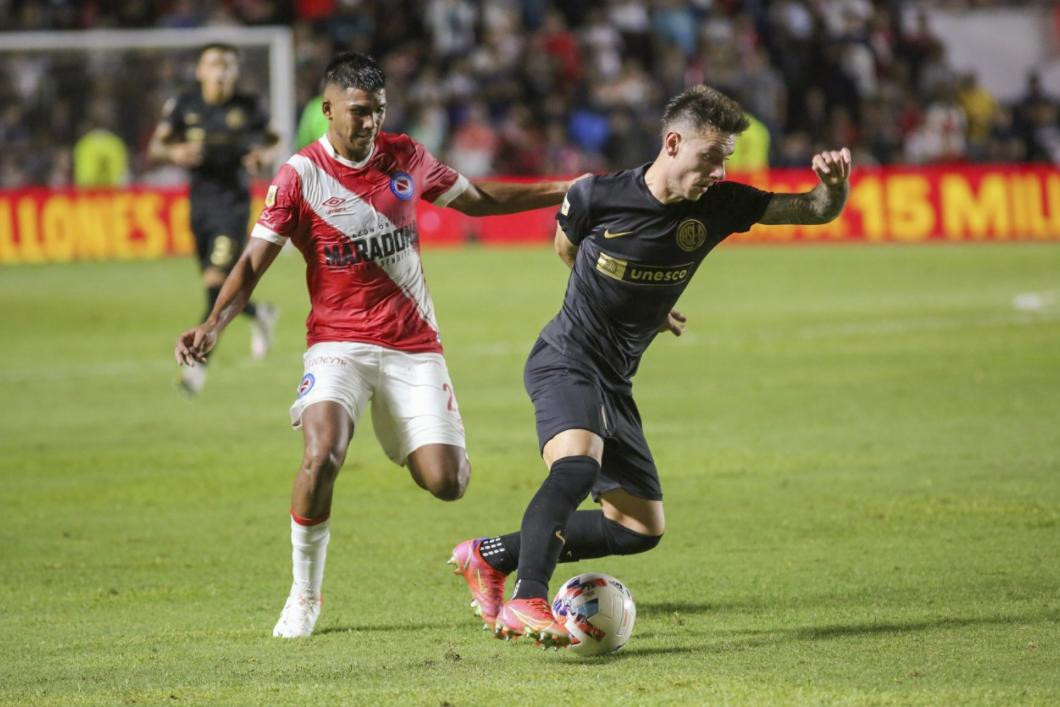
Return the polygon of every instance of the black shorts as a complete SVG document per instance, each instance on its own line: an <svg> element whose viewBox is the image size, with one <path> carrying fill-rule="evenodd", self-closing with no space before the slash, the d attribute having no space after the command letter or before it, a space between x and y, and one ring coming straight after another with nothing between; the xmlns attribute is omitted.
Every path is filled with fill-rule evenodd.
<svg viewBox="0 0 1060 707"><path fill-rule="evenodd" d="M201 269L214 268L227 273L231 270L246 244L249 213L249 203L240 203L231 208L220 207L192 209L191 220L191 227L195 240L197 256Z"/></svg>
<svg viewBox="0 0 1060 707"><path fill-rule="evenodd" d="M567 358L542 339L538 339L531 351L524 370L524 384L533 402L540 450L558 433L571 429L586 429L600 436L604 442L601 471L592 490L594 500L599 501L602 494L620 488L634 496L648 500L662 500L661 486L656 467L644 434L639 413L631 393L617 391L603 384L593 366Z"/></svg>

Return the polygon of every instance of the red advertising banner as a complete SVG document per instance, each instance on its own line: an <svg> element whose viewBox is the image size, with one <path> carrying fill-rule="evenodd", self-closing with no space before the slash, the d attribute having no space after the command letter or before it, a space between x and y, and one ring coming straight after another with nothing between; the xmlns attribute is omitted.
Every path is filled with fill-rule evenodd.
<svg viewBox="0 0 1060 707"><path fill-rule="evenodd" d="M729 243L817 243L846 242L881 243L1049 241L1060 242L1060 170L1046 166L953 167L856 169L847 207L839 219L822 226L755 226L749 233L730 239ZM0 191L0 264L139 259L189 254L193 251L186 190L133 187L128 189L83 191L36 188ZM476 242L492 244L549 242L555 229L554 208L506 216L474 218L419 202L419 237L426 246ZM817 184L813 173L807 170L779 170L732 177L772 191L803 192ZM252 213L256 216L262 205L265 184L256 189Z"/></svg>

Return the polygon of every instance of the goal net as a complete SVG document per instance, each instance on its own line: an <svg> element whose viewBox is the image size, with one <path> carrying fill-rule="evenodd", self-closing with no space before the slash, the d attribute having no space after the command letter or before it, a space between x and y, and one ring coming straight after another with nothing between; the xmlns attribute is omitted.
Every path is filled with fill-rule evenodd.
<svg viewBox="0 0 1060 707"><path fill-rule="evenodd" d="M185 170L172 166L149 164L145 148L169 98L195 87L194 71L199 48L213 41L238 46L241 55L239 89L263 100L281 140L278 154L281 161L290 153L296 106L293 45L289 28L219 27L189 30L103 30L99 31L0 33L0 211L0 266L9 264L121 259L142 259L191 253L193 246L189 225ZM250 209L256 218L262 198L257 189ZM85 144L92 144L90 158L84 158Z"/></svg>
<svg viewBox="0 0 1060 707"><path fill-rule="evenodd" d="M195 85L194 68L198 48L215 40L239 47L241 54L240 90L261 97L281 138L280 155L288 154L294 130L295 95L293 47L289 27L214 27L189 30L167 29L1 33L0 38L0 90L5 96L4 104L5 154L0 172L0 187L63 186L62 175L70 172L71 150L77 139L93 128L103 128L117 135L125 144L129 156L128 181L132 183L163 183L180 178L177 173L151 166L145 160L145 146L160 117L163 105L168 98Z"/></svg>

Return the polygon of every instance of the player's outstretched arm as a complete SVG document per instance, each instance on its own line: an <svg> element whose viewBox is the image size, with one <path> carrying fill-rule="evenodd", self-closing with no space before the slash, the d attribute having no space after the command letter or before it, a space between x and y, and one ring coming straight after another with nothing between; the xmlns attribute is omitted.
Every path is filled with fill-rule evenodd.
<svg viewBox="0 0 1060 707"><path fill-rule="evenodd" d="M191 366L205 361L207 353L212 349L225 326L243 310L259 280L282 249L280 245L258 238L250 238L248 245L224 282L213 309L205 321L199 325L182 333L176 342L175 357L178 364Z"/></svg>
<svg viewBox="0 0 1060 707"><path fill-rule="evenodd" d="M799 194L779 193L773 195L759 223L772 225L791 224L821 224L829 222L836 218L844 207L850 188L849 179L852 161L850 151L845 147L837 151L825 151L813 156L812 167L821 182L809 192Z"/></svg>
<svg viewBox="0 0 1060 707"><path fill-rule="evenodd" d="M485 181L471 183L463 193L447 205L469 216L482 216L506 214L559 205L570 186L575 180L526 183L514 183Z"/></svg>

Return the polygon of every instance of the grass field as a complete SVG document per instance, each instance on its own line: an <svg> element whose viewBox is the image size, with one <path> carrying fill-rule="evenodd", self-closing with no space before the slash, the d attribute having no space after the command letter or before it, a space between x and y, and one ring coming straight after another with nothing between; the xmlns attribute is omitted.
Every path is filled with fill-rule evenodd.
<svg viewBox="0 0 1060 707"><path fill-rule="evenodd" d="M248 360L246 323L235 323L221 342L204 395L192 402L177 394L171 342L201 311L191 260L0 269L0 506L4 511L0 589L0 702L27 703L627 704L810 703L1057 704L1060 700L1060 246L724 248L709 258L680 304L691 320L687 337L659 339L647 355L635 389L665 486L669 531L658 549L647 555L559 566L557 580L588 569L612 573L630 585L640 612L632 641L619 655L592 661L493 640L478 630L463 586L444 565L452 544L469 536L513 530L544 471L535 453L532 412L521 386L522 358L563 295L564 269L546 249L430 251L424 255L476 469L468 496L453 505L433 500L386 460L367 427L359 432L338 485L322 617L315 638L285 643L269 635L289 586L288 496L301 438L287 428L286 411L299 380L306 299L299 258L280 258L259 290L283 309L277 350L265 363Z"/></svg>

